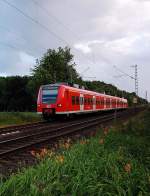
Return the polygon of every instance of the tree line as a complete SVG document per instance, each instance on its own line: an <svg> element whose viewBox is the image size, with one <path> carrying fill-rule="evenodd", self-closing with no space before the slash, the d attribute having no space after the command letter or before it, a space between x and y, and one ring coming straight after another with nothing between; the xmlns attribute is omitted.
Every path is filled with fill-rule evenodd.
<svg viewBox="0 0 150 196"><path fill-rule="evenodd" d="M71 53L70 48L67 47L63 48L59 47L57 50L53 49L48 49L46 53L42 57L41 59L37 59L34 67L30 76L18 76L0 77L0 111L36 111L36 102L38 90L41 85L53 83L58 82L67 82L76 83L85 86L86 89L98 92L121 97L127 98L129 102L129 105L132 105L132 101L135 96L135 93L131 93L124 91L120 90L112 84L107 84L103 82L99 81L83 81L79 74L77 72L75 68L76 64L73 61L73 56ZM145 99L138 97L138 104L144 104L148 102Z"/></svg>

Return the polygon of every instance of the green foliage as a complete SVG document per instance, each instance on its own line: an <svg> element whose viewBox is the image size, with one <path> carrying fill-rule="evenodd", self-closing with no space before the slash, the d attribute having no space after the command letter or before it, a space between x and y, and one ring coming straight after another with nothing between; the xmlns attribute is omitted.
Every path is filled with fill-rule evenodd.
<svg viewBox="0 0 150 196"><path fill-rule="evenodd" d="M81 79L76 71L74 67L75 67L76 64L72 62L73 60L73 56L70 52L70 48L67 47L63 48L60 47L56 50L48 49L47 51L40 60L37 60L36 65L32 71L33 78L32 79L30 83L30 85L34 87L34 89L38 89L40 85L52 83L61 82L80 82Z"/></svg>
<svg viewBox="0 0 150 196"><path fill-rule="evenodd" d="M30 78L26 76L23 77L19 76L9 76L11 77L1 78L0 79L0 111L30 111L34 109L35 107L35 103L30 92L29 91L27 87Z"/></svg>
<svg viewBox="0 0 150 196"><path fill-rule="evenodd" d="M14 125L19 124L33 122L40 121L42 120L40 116L35 113L27 112L0 112L0 126Z"/></svg>
<svg viewBox="0 0 150 196"><path fill-rule="evenodd" d="M108 134L104 136L102 130L97 136L90 139L85 139L73 145L70 149L66 150L61 149L54 155L46 158L38 165L36 167L27 169L22 173L13 176L9 179L1 183L0 190L0 195L4 196L15 195L89 195L109 195L113 196L132 195L150 195L150 154L148 153L150 148L149 138L150 130L149 126L150 116L150 111L147 113L126 124L119 128L112 128ZM58 156L63 156L64 158L63 162L58 162L56 158ZM143 122L146 123L143 131ZM138 126L134 123L138 121ZM99 142L103 137L103 142ZM139 123L139 119L143 120Z"/></svg>
<svg viewBox="0 0 150 196"><path fill-rule="evenodd" d="M127 99L128 99L129 106L132 106L133 104L133 98L136 96L134 92L132 93L131 93L124 91L121 90L111 84L107 84L103 82L99 81L85 81L83 82L84 84L87 88L87 89L102 93L106 93L106 94L114 96L123 97ZM141 104L147 104L147 101L144 99L140 97L138 97L138 102L139 106Z"/></svg>
<svg viewBox="0 0 150 196"><path fill-rule="evenodd" d="M39 88L41 85L53 83L58 82L71 82L76 83L80 85L84 85L87 89L95 91L112 95L116 95L120 97L124 97L128 99L129 105L133 105L132 103L133 97L136 95L133 93L129 93L118 89L113 85L98 81L83 81L77 72L75 68L76 64L73 61L73 56L71 53L70 48L67 47L63 48L59 47L57 50L53 49L48 49L41 59L37 60L35 65L32 71L32 76L22 76L24 77L18 76L4 77L0 77L0 111L35 111L36 107L36 101ZM145 104L146 102L145 100L139 97L138 104Z"/></svg>

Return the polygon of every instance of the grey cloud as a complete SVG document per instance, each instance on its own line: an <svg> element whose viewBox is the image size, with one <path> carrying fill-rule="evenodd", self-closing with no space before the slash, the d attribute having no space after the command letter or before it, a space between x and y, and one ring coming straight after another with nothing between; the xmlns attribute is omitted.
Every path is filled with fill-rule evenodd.
<svg viewBox="0 0 150 196"><path fill-rule="evenodd" d="M4 46L0 45L0 69L1 73L12 74L19 74L18 68L21 64L23 68L21 74L28 74L32 63L35 58L39 58L45 52L47 48L55 48L68 45L71 47L77 63L77 69L80 73L89 66L91 68L84 74L87 76L95 76L100 80L118 85L121 88L132 91L134 90L134 82L127 78L115 79L113 76L117 74L112 65L116 65L130 74L134 74L133 70L129 66L133 64L139 64L140 95L144 96L146 89L150 91L150 88L148 84L150 67L149 66L150 59L149 55L150 41L150 4L145 0L105 0L101 1L93 0L66 0L62 1L58 0L42 0L44 1L36 0L39 4L47 9L53 16L48 16L46 12L34 4L32 0L23 1L15 0L9 1L11 2L44 25L50 29L53 33L48 32L18 13L18 12L1 2L0 3L1 12L0 13L0 42L4 42L15 46L17 50ZM1 26L4 26L14 32L14 34L6 31ZM56 37L54 33L66 41L64 42ZM56 16L59 20L59 23L55 18ZM20 54L23 54L22 59Z"/></svg>

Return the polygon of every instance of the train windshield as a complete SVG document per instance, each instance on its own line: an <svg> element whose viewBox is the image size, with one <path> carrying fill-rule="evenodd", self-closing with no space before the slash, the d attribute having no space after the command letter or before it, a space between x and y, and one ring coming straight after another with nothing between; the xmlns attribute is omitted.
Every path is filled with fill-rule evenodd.
<svg viewBox="0 0 150 196"><path fill-rule="evenodd" d="M43 87L42 92L42 103L49 104L55 103L57 98L58 92L58 87Z"/></svg>

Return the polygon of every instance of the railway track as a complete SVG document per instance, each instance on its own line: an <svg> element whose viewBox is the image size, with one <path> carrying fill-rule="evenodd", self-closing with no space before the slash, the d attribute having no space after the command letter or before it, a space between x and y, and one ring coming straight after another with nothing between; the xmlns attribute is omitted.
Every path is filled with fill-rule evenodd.
<svg viewBox="0 0 150 196"><path fill-rule="evenodd" d="M79 131L105 123L113 120L115 116L113 115L115 114L108 114L108 115L97 117L97 116L93 118L83 119L74 122L70 122L51 124L45 123L41 124L34 124L33 127L29 125L29 127L27 124L27 127L23 126L19 127L15 127L16 132L18 129L23 131L18 132L17 131L15 135L8 135L10 136L0 138L0 158L2 158L15 153L21 150L27 149L27 148L41 144L46 142L51 141L64 136L79 132ZM128 110L121 112L117 112L117 118L119 118L128 114L130 112ZM9 129L6 131L14 131L13 129ZM28 130L24 131L26 130L28 126Z"/></svg>

